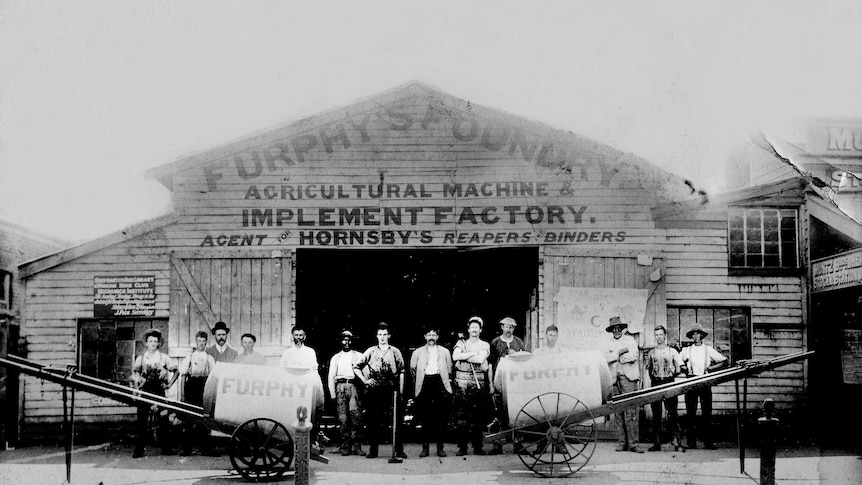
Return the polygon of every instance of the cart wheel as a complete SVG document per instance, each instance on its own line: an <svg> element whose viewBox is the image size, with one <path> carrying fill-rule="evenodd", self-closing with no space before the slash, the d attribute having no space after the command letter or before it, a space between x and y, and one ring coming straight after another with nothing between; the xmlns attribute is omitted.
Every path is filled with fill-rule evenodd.
<svg viewBox="0 0 862 485"><path fill-rule="evenodd" d="M570 395L556 392L550 392L536 396L525 404L518 413L513 423L513 440L520 459L532 472L544 477L567 477L584 467L594 453L597 439L597 432L594 417L585 403ZM575 422L570 418L577 414L583 421Z"/></svg>
<svg viewBox="0 0 862 485"><path fill-rule="evenodd" d="M249 481L262 481L279 478L290 468L293 458L293 444L292 439L286 428L278 422L267 418L258 418L247 421L236 428L231 437L228 447L228 452L233 468Z"/></svg>

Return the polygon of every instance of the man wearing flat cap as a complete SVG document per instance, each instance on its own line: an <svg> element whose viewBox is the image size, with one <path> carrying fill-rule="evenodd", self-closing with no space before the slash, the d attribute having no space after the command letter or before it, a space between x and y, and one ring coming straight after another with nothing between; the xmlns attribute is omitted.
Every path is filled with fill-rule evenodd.
<svg viewBox="0 0 862 485"><path fill-rule="evenodd" d="M331 397L335 400L340 427L340 433L342 438L340 449L342 456L355 455L362 456L366 455L361 449L359 433L361 428L361 402L356 383L358 379L354 373L354 366L358 365L362 357L361 353L352 349L353 335L349 330L343 330L340 335L341 350L333 355L330 360L328 374L328 387Z"/></svg>
<svg viewBox="0 0 862 485"><path fill-rule="evenodd" d="M512 333L517 325L517 323L513 318L506 316L500 322L501 334L492 340L490 344L490 349L489 364L491 365L490 382L493 382L493 374L496 370L501 359L520 351L526 351L526 346L523 341ZM497 411L496 416L501 426L507 426L508 422L508 414L502 396L501 390L495 388L493 396L494 405ZM492 448L489 453L493 455L502 453L502 441L496 441L492 444Z"/></svg>
<svg viewBox="0 0 862 485"><path fill-rule="evenodd" d="M613 396L638 390L640 380L639 367L639 355L637 342L632 336L624 333L629 325L616 316L611 318L606 331L613 334L607 345L606 357L613 384ZM618 438L618 446L615 451L631 451L637 453L645 452L639 446L639 409L635 408L615 413L615 426Z"/></svg>
<svg viewBox="0 0 862 485"><path fill-rule="evenodd" d="M700 324L696 323L686 333L686 337L693 341L692 345L682 348L681 354L684 370L689 377L701 376L723 367L728 363L728 359L702 340L709 334ZM705 448L710 449L715 449L711 433L712 396L711 387L707 386L685 393L687 448L696 448L696 419L698 400L700 400L702 414L701 435Z"/></svg>
<svg viewBox="0 0 862 485"><path fill-rule="evenodd" d="M229 346L227 341L230 330L223 321L218 321L213 327L211 331L215 339L215 344L206 348L206 352L213 357L216 363L221 362L231 363L235 361L238 355L237 351Z"/></svg>

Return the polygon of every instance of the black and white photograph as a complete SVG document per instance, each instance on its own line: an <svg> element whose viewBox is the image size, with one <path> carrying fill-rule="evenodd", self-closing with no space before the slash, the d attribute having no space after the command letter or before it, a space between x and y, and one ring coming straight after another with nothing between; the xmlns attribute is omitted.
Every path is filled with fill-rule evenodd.
<svg viewBox="0 0 862 485"><path fill-rule="evenodd" d="M488 484L635 484L760 485L858 484L862 477L862 171L862 3L855 1L573 1L215 0L211 1L5 0L0 2L0 484L215 485L262 482L303 485Z"/></svg>

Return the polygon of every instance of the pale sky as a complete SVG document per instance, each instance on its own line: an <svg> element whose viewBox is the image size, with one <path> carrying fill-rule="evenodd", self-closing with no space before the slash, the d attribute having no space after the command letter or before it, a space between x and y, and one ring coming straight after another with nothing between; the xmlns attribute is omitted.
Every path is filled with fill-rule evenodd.
<svg viewBox="0 0 862 485"><path fill-rule="evenodd" d="M723 190L724 164L733 143L750 127L780 128L805 141L795 127L806 116L862 117L862 1L673 2L411 1L316 2L34 1L2 0L0 12L0 218L70 241L86 241L170 211L169 190L144 176L144 171L260 130L342 106L415 79L464 99L571 131L645 158L713 193Z"/></svg>

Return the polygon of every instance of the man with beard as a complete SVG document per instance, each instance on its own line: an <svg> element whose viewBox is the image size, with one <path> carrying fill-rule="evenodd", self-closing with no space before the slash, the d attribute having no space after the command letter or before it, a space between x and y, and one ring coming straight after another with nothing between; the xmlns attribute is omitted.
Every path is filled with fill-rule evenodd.
<svg viewBox="0 0 862 485"><path fill-rule="evenodd" d="M606 356L613 383L613 396L634 391L638 389L640 377L638 351L638 345L634 338L630 335L623 333L629 325L616 316L611 318L606 331L612 334L612 338L606 345ZM629 451L637 453L645 452L639 446L639 408L634 408L615 413L615 424L618 440L616 451Z"/></svg>
<svg viewBox="0 0 862 485"><path fill-rule="evenodd" d="M342 441L340 447L342 456L354 455L361 456L366 454L362 452L359 437L361 423L361 402L358 390L355 384L358 380L354 372L354 366L358 365L363 355L352 348L353 334L348 329L340 333L341 350L333 355L330 360L328 376L328 386L330 394L336 403Z"/></svg>
<svg viewBox="0 0 862 485"><path fill-rule="evenodd" d="M390 335L388 324L381 322L378 326L376 337L378 344L367 349L360 360L354 367L356 376L362 380L366 387L366 403L368 419L367 427L369 436L369 451L365 457L375 459L378 455L378 445L383 438L391 418L391 412L398 412L393 407L393 401L399 401L394 395L403 393L405 364L400 350L389 344ZM397 423L394 432L393 455L402 458L407 458L400 440Z"/></svg>
<svg viewBox="0 0 862 485"><path fill-rule="evenodd" d="M218 321L214 326L211 331L214 336L216 341L214 345L206 348L206 352L213 357L216 363L221 362L226 362L230 363L235 362L238 352L229 346L227 341L230 330L224 321Z"/></svg>
<svg viewBox="0 0 862 485"><path fill-rule="evenodd" d="M452 360L449 350L437 345L439 331L437 327L429 326L424 335L427 344L413 352L410 365L411 373L414 379L416 403L423 432L422 450L419 456L421 458L429 456L430 441L436 437L437 447L436 453L438 457L446 457L443 442L443 435L446 428L449 405L453 393L450 378L452 367Z"/></svg>

